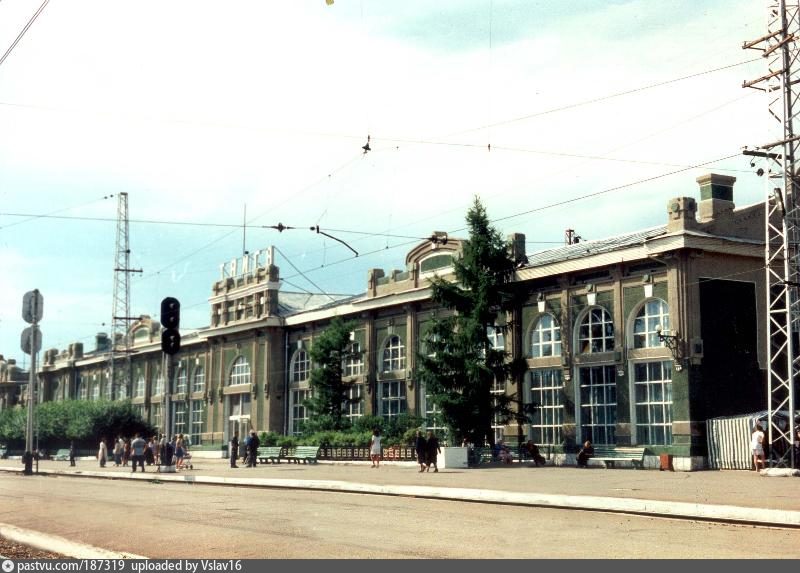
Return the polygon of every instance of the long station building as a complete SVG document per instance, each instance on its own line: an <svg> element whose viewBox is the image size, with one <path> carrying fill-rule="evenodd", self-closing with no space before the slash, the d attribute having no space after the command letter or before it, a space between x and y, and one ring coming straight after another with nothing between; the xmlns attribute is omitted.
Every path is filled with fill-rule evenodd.
<svg viewBox="0 0 800 573"><path fill-rule="evenodd" d="M500 327L488 333L493 344L527 360L528 370L520 389L513 382L497 386L495 392L519 395L538 405L532 422L522 427L523 435L558 455L589 438L595 444L646 446L646 460L653 464L660 453L673 454L675 469L692 470L706 467L706 419L761 410L766 407L764 204L736 208L733 199L734 178L713 173L698 178L700 200L682 195L667 202L664 225L602 240L579 242L540 252L526 254L524 234L509 236L510 247L520 263L514 279L527 294L527 302L499 321ZM148 421L159 427L169 406L173 433L187 433L195 447L220 451L234 431L272 431L293 435L308 415L303 403L309 394L310 346L335 315L356 322L352 340L360 355L344 365L351 396L362 398L347 411L352 418L371 413L389 418L408 412L425 418L435 430L436 410L416 376L416 357L431 319L447 311L431 302L430 278L451 275L453 258L460 256L460 239L424 241L407 253L402 270L369 270L365 293L351 297L283 291L271 248L222 264L220 279L211 286L209 327L183 335L174 387L167 403L160 345L161 324L144 315L129 328L131 371L127 384L109 382L111 344L125 345L99 333L91 351L79 343L45 352L40 374L43 400L129 399ZM0 359L0 408L24 402L25 375L13 361ZM496 437L516 438L519 428L496 423Z"/></svg>

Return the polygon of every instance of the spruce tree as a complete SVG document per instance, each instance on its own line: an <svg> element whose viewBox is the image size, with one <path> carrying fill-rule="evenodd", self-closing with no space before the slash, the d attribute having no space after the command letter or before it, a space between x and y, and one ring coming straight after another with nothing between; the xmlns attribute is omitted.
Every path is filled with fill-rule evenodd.
<svg viewBox="0 0 800 573"><path fill-rule="evenodd" d="M425 337L425 352L419 355L419 377L431 399L440 409L442 419L451 431L452 443L459 443L464 437L477 445L494 443L492 424L496 416L504 423L511 415L511 398L505 394L492 394L494 381L503 382L516 376L522 366L517 362L508 362L506 351L494 349L487 334L490 328L501 328L497 320L517 303L511 284L515 263L506 242L490 224L485 208L477 197L466 215L469 237L463 244L463 255L454 261L455 283L436 277L432 284L432 300L455 312L450 316L434 320Z"/></svg>
<svg viewBox="0 0 800 573"><path fill-rule="evenodd" d="M343 364L345 360L354 356L351 336L354 326L353 322L344 322L340 317L335 317L330 324L314 342L309 353L314 368L310 374L311 397L303 403L309 410L314 430L339 430L349 427L349 420L345 416L344 410L353 401L348 398L349 385L343 382Z"/></svg>

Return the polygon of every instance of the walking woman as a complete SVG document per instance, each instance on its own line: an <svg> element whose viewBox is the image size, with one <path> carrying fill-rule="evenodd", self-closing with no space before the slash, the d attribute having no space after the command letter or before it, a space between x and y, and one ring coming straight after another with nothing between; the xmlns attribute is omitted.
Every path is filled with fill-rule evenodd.
<svg viewBox="0 0 800 573"><path fill-rule="evenodd" d="M765 436L761 425L757 423L754 428L751 438L751 448L755 470L759 471L759 462L764 470L765 468L765 458L763 445Z"/></svg>
<svg viewBox="0 0 800 573"><path fill-rule="evenodd" d="M420 467L420 473L425 471L426 465L427 454L426 443L426 439L422 434L422 430L417 430L416 435L415 446L417 457L418 463Z"/></svg>
<svg viewBox="0 0 800 573"><path fill-rule="evenodd" d="M381 454L381 441L380 430L376 428L373 432L370 443L370 455L372 463L372 468L376 468L379 467Z"/></svg>

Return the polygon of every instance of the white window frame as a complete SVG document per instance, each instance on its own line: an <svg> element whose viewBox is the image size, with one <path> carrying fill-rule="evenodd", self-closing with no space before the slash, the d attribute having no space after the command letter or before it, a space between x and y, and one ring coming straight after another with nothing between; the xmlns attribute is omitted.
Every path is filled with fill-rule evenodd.
<svg viewBox="0 0 800 573"><path fill-rule="evenodd" d="M579 318L576 330L576 349L579 354L591 354L596 353L611 352L615 350L615 337L613 317L606 309L600 306L592 306L583 313ZM594 329L599 327L601 334L595 337ZM595 314L599 312L599 317Z"/></svg>
<svg viewBox="0 0 800 573"><path fill-rule="evenodd" d="M563 441L564 407L564 384L560 367L529 370L527 400L528 404L536 403L539 407L533 412L529 426L529 436L536 444L555 445L560 445Z"/></svg>
<svg viewBox="0 0 800 573"><path fill-rule="evenodd" d="M171 403L173 404L173 414L172 418L173 422L174 434L186 434L188 426L188 406L185 400L182 400Z"/></svg>
<svg viewBox="0 0 800 573"><path fill-rule="evenodd" d="M176 376L176 393L180 394L181 393L185 394L188 390L188 369L185 365L181 365L178 369Z"/></svg>
<svg viewBox="0 0 800 573"><path fill-rule="evenodd" d="M309 379L311 373L312 365L309 353L305 349L301 348L296 351L291 361L290 370L291 376L290 381L293 383L298 383L303 382Z"/></svg>
<svg viewBox="0 0 800 573"><path fill-rule="evenodd" d="M593 444L610 445L616 445L617 400L616 393L616 368L614 364L599 364L578 367L577 383L579 415L579 422L581 441L591 440ZM603 374L598 381L598 372ZM583 375L588 372L588 379Z"/></svg>
<svg viewBox="0 0 800 573"><path fill-rule="evenodd" d="M347 393L347 397L351 400L355 398L360 399L356 402L347 402L344 409L344 416L352 421L362 416L364 412L364 401L363 397L364 391L364 384L352 384L348 386Z"/></svg>
<svg viewBox="0 0 800 573"><path fill-rule="evenodd" d="M656 348L663 347L664 343L658 337L657 326L666 331L670 329L669 305L663 299L657 298L649 298L643 302L635 312L631 329L631 347L636 349L649 348Z"/></svg>
<svg viewBox="0 0 800 573"><path fill-rule="evenodd" d="M204 430L204 400L192 400L190 403L191 419L190 423L192 442L195 445L200 443L200 436Z"/></svg>
<svg viewBox="0 0 800 573"><path fill-rule="evenodd" d="M383 346L382 367L382 372L391 372L404 370L406 366L406 358L405 347L401 338L397 335L390 335L387 339Z"/></svg>
<svg viewBox="0 0 800 573"><path fill-rule="evenodd" d="M561 355L561 332L560 326L555 316L551 313L546 312L539 315L531 330L530 343L530 354L532 358L556 357Z"/></svg>
<svg viewBox="0 0 800 573"><path fill-rule="evenodd" d="M153 384L153 389L152 396L158 396L164 394L164 379L162 374L162 370L159 366L156 371Z"/></svg>
<svg viewBox="0 0 800 573"><path fill-rule="evenodd" d="M311 390L307 388L296 388L291 390L291 422L290 435L299 435L301 431L300 425L309 419L309 412L307 407L303 405L304 401L311 397Z"/></svg>
<svg viewBox="0 0 800 573"><path fill-rule="evenodd" d="M406 380L390 380L380 382L379 407L379 415L388 421L407 412Z"/></svg>
<svg viewBox="0 0 800 573"><path fill-rule="evenodd" d="M144 397L145 393L145 380L144 375L140 373L136 380L134 388L134 397L136 398L140 397Z"/></svg>
<svg viewBox="0 0 800 573"><path fill-rule="evenodd" d="M352 342L349 354L343 361L343 376L347 377L363 375L364 367L363 353L361 351L360 344L357 342Z"/></svg>
<svg viewBox="0 0 800 573"><path fill-rule="evenodd" d="M236 386L250 384L251 380L251 371L249 362L245 357L240 355L233 362L229 370L228 385L231 386Z"/></svg>
<svg viewBox="0 0 800 573"><path fill-rule="evenodd" d="M88 381L79 375L76 380L76 395L77 399L82 400L88 400Z"/></svg>
<svg viewBox="0 0 800 573"><path fill-rule="evenodd" d="M205 391L205 375L204 368L201 364L195 367L194 373L192 391L196 393Z"/></svg>
<svg viewBox="0 0 800 573"><path fill-rule="evenodd" d="M650 360L648 361L636 361L631 364L631 414L632 424L635 429L633 439L636 444L641 445L668 446L673 444L672 421L673 398L672 393L672 380L673 364L672 360ZM662 439L652 439L661 432ZM643 380L640 375L643 371L645 375ZM655 372L656 366L659 372Z"/></svg>

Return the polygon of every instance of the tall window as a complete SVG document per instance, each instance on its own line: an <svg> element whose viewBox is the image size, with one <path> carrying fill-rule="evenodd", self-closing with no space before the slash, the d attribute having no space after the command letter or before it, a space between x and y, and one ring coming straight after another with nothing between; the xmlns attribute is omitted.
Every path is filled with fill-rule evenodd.
<svg viewBox="0 0 800 573"><path fill-rule="evenodd" d="M616 374L614 365L603 365L605 366L585 367L579 369L581 420L581 441L591 440L595 444L615 445L616 403Z"/></svg>
<svg viewBox="0 0 800 573"><path fill-rule="evenodd" d="M308 352L303 349L299 349L294 356L290 368L292 382L301 382L306 380L310 377L311 369L311 361Z"/></svg>
<svg viewBox="0 0 800 573"><path fill-rule="evenodd" d="M191 429L192 443L196 445L200 443L200 436L204 430L203 422L204 406L203 400L194 400L190 402L191 408Z"/></svg>
<svg viewBox="0 0 800 573"><path fill-rule="evenodd" d="M117 393L117 399L123 400L128 398L128 388L127 381L123 378L118 382Z"/></svg>
<svg viewBox="0 0 800 573"><path fill-rule="evenodd" d="M363 384L353 384L348 387L347 396L350 401L347 403L344 409L344 415L352 421L363 415L364 408L363 395Z"/></svg>
<svg viewBox="0 0 800 573"><path fill-rule="evenodd" d="M174 434L183 434L187 433L187 403L182 400L177 402L173 402L174 424Z"/></svg>
<svg viewBox="0 0 800 573"><path fill-rule="evenodd" d="M95 375L93 376L92 389L92 400L96 401L100 399L100 388L102 380Z"/></svg>
<svg viewBox="0 0 800 573"><path fill-rule="evenodd" d="M161 430L163 422L162 413L162 404L159 403L155 404L151 404L151 424L160 430Z"/></svg>
<svg viewBox="0 0 800 573"><path fill-rule="evenodd" d="M83 379L79 374L76 380L76 396L81 400L87 400L88 394L88 386L87 381Z"/></svg>
<svg viewBox="0 0 800 573"><path fill-rule="evenodd" d="M239 356L234 362L230 370L229 385L233 386L237 385L248 384L250 383L250 364L244 356Z"/></svg>
<svg viewBox="0 0 800 573"><path fill-rule="evenodd" d="M431 395L426 393L425 396L425 416L426 430L430 430L439 435L446 431L446 427L443 422L441 410L437 404L432 400Z"/></svg>
<svg viewBox="0 0 800 573"><path fill-rule="evenodd" d="M382 369L383 372L388 372L405 369L405 348L400 338L396 335L391 335L384 346L383 354Z"/></svg>
<svg viewBox="0 0 800 573"><path fill-rule="evenodd" d="M349 354L345 359L343 365L343 376L355 376L362 375L364 368L363 354L358 342L352 342L351 349Z"/></svg>
<svg viewBox="0 0 800 573"><path fill-rule="evenodd" d="M186 366L181 366L178 371L176 378L176 393L186 393L188 385L188 374Z"/></svg>
<svg viewBox="0 0 800 573"><path fill-rule="evenodd" d="M105 383L103 395L105 399L111 400L113 397L112 393L113 389L113 385L112 381L110 377L110 373L109 371L106 377L106 383ZM102 375L101 378L102 381Z"/></svg>
<svg viewBox="0 0 800 573"><path fill-rule="evenodd" d="M652 445L672 445L672 392L671 385L672 361L660 361L658 362L634 363L634 370L636 433L637 444Z"/></svg>
<svg viewBox="0 0 800 573"><path fill-rule="evenodd" d="M301 433L302 425L308 418L308 410L303 403L310 397L310 390L292 390L292 418L291 433L297 435Z"/></svg>
<svg viewBox="0 0 800 573"><path fill-rule="evenodd" d="M380 413L384 418L389 419L396 417L406 412L407 409L405 383L404 379L397 381L390 381L382 382L380 386Z"/></svg>
<svg viewBox="0 0 800 573"><path fill-rule="evenodd" d="M490 344L494 350L504 351L504 339L503 330L491 326L487 328L487 335ZM495 412L492 422L492 426L494 433L495 442L504 439L504 422L498 412ZM505 394L505 382L495 379L493 382L491 392L494 395L501 395ZM497 401L495 398L493 406L497 407Z"/></svg>
<svg viewBox="0 0 800 573"><path fill-rule="evenodd" d="M560 327L551 313L543 313L538 319L531 335L531 357L536 358L558 356L561 354L561 338Z"/></svg>
<svg viewBox="0 0 800 573"><path fill-rule="evenodd" d="M145 380L143 374L139 374L136 380L134 388L134 397L143 397L145 393Z"/></svg>
<svg viewBox="0 0 800 573"><path fill-rule="evenodd" d="M153 389L152 395L159 395L163 394L164 390L164 380L162 374L161 368L157 368L155 373L155 377Z"/></svg>
<svg viewBox="0 0 800 573"><path fill-rule="evenodd" d="M194 379L192 389L193 392L205 392L205 379L204 368L201 366L196 366L194 373Z"/></svg>
<svg viewBox="0 0 800 573"><path fill-rule="evenodd" d="M585 315L580 325L578 335L578 347L580 353L591 353L608 352L614 350L614 329L612 320L610 314L605 310L599 307L594 307Z"/></svg>
<svg viewBox="0 0 800 573"><path fill-rule="evenodd" d="M538 369L531 372L530 396L530 402L537 406L531 417L531 439L538 444L548 444L557 445L562 443L563 418L564 414L563 397L563 385L560 369Z"/></svg>
<svg viewBox="0 0 800 573"><path fill-rule="evenodd" d="M634 348L650 348L663 346L663 343L659 340L657 329L659 326L664 330L669 330L669 307L662 299L649 299L642 307L634 320L633 331L633 344Z"/></svg>

